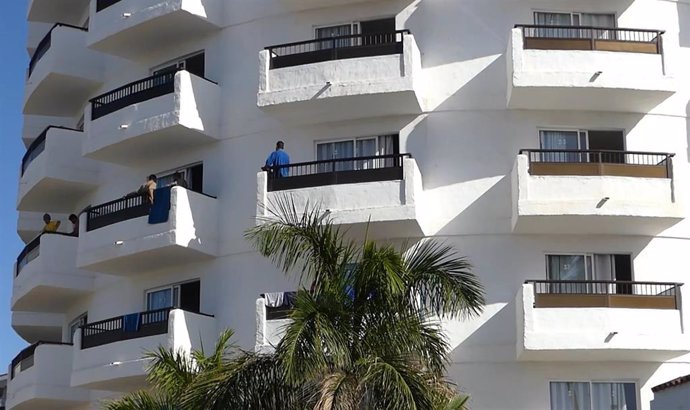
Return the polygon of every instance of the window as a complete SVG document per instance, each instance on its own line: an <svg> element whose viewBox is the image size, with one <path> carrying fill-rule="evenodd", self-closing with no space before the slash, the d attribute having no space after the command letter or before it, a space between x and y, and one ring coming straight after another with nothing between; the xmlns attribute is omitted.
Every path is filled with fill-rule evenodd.
<svg viewBox="0 0 690 410"><path fill-rule="evenodd" d="M628 282L632 281L632 263L631 256L626 254L573 254L555 255L546 255L547 273L547 279L551 281L613 281ZM567 293L581 293L585 294L600 293L632 294L632 286L628 284L613 284L600 286L584 283L580 285L571 285L567 287ZM557 283L551 289L551 293L562 293Z"/></svg>
<svg viewBox="0 0 690 410"><path fill-rule="evenodd" d="M334 48L340 48L354 46L367 46L395 42L396 38L395 34L396 26L395 17L336 25L319 27L315 28L315 39L323 39L361 34L362 36L348 38L344 38L333 41L325 41L317 44L317 49L320 50Z"/></svg>
<svg viewBox="0 0 690 410"><path fill-rule="evenodd" d="M625 141L624 132L620 130L553 130L545 129L539 131L540 149L545 150L568 151L588 150L601 152L582 153L574 152L552 152L542 153L541 162L592 162L625 163Z"/></svg>
<svg viewBox="0 0 690 410"><path fill-rule="evenodd" d="M169 285L165 287L150 290L146 292L146 310L149 311L170 308L178 308L192 312L200 312L200 281L193 281L184 283Z"/></svg>
<svg viewBox="0 0 690 410"><path fill-rule="evenodd" d="M205 52L201 51L187 56L181 57L175 60L163 64L152 69L151 70L152 75L158 75L173 70L182 69L200 77L205 77Z"/></svg>
<svg viewBox="0 0 690 410"><path fill-rule="evenodd" d="M315 30L315 39L322 39L345 36L354 35L359 34L359 23L350 23L346 24L332 26L318 27ZM318 50L326 49L337 48L359 45L355 38L345 38L334 41L326 41L318 43Z"/></svg>
<svg viewBox="0 0 690 410"><path fill-rule="evenodd" d="M550 382L550 392L551 410L637 410L637 391L635 383L631 382Z"/></svg>
<svg viewBox="0 0 690 410"><path fill-rule="evenodd" d="M540 26L578 26L604 28L616 28L616 18L615 14L607 13L579 13L575 12L571 13L565 12L534 12L534 24ZM594 36L599 39L615 39L615 31L611 30L595 30L594 33L589 29L552 29L542 28L537 31L537 37L556 38L592 38Z"/></svg>
<svg viewBox="0 0 690 410"><path fill-rule="evenodd" d="M397 154L399 150L397 135L386 135L382 136L373 136L334 141L316 143L316 153L317 161L325 161L333 159L343 159L391 155ZM384 164L379 164L373 159L353 161L340 161L335 164L336 171L357 170L379 168ZM324 169L320 172L327 172L331 170L329 163L324 165ZM392 166L393 160L391 157L390 161L386 160Z"/></svg>
<svg viewBox="0 0 690 410"><path fill-rule="evenodd" d="M68 339L68 343L73 343L74 337L74 333L78 330L80 326L83 326L87 324L87 317L88 317L87 313L83 313L83 314L79 316L70 322L68 326L68 332L69 330Z"/></svg>
<svg viewBox="0 0 690 410"><path fill-rule="evenodd" d="M181 186L185 187L195 192L203 193L203 164L193 164L195 165L190 165L173 170L161 172L158 175L157 187L162 188L173 185L175 181L175 175L180 174L180 182Z"/></svg>

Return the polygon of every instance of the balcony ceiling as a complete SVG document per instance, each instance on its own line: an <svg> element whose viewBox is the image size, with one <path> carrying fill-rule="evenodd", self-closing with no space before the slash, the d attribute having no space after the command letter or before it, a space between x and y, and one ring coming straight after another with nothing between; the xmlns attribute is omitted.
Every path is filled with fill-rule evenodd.
<svg viewBox="0 0 690 410"><path fill-rule="evenodd" d="M27 19L30 21L54 23L59 22L71 24L80 24L83 17L88 9L90 0L30 0Z"/></svg>

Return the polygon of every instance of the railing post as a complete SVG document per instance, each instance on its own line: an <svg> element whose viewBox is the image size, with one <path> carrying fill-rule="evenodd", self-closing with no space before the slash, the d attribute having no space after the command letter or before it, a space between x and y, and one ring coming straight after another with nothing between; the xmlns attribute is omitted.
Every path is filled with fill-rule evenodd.
<svg viewBox="0 0 690 410"><path fill-rule="evenodd" d="M332 160L332 179L331 183L334 184L337 182L336 163L336 161L334 157Z"/></svg>
<svg viewBox="0 0 690 410"><path fill-rule="evenodd" d="M594 33L595 31L594 27L589 29L590 33L590 37L591 49L592 51L596 50L595 37Z"/></svg>

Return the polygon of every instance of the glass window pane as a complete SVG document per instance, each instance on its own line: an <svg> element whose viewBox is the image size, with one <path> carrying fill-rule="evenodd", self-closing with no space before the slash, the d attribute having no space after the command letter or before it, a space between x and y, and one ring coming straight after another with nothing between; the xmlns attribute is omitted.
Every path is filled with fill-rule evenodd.
<svg viewBox="0 0 690 410"><path fill-rule="evenodd" d="M592 383L592 394L593 410L637 410L637 395L636 388L634 383Z"/></svg>
<svg viewBox="0 0 690 410"><path fill-rule="evenodd" d="M548 255L549 280L587 280L585 265L585 259L584 255Z"/></svg>
<svg viewBox="0 0 690 410"><path fill-rule="evenodd" d="M550 382L550 392L551 410L591 410L591 404L589 383L585 382Z"/></svg>
<svg viewBox="0 0 690 410"><path fill-rule="evenodd" d="M172 291L169 287L168 289L158 290L160 291L149 292L147 296L147 310L155 310L173 307Z"/></svg>

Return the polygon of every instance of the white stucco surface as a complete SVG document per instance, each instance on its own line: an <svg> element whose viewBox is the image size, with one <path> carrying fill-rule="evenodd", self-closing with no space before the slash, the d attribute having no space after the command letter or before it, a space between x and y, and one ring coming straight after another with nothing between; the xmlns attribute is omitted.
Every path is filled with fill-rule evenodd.
<svg viewBox="0 0 690 410"><path fill-rule="evenodd" d="M84 102L92 92L96 90L104 80L105 70L105 58L102 54L85 48L87 32L76 28L64 26L58 26L52 30L49 48L36 64L26 83L24 103L24 114L35 115L47 115L70 116L75 115L83 106ZM73 63L79 60L79 64Z"/></svg>
<svg viewBox="0 0 690 410"><path fill-rule="evenodd" d="M675 79L665 73L664 54L655 54L603 51L557 50L544 50L524 49L523 33L521 28L516 28L511 31L507 54L508 60L508 107L516 109L548 109L647 112L672 95L676 89Z"/></svg>
<svg viewBox="0 0 690 410"><path fill-rule="evenodd" d="M99 181L99 168L97 162L79 155L83 137L83 132L55 128L51 128L47 133L44 150L31 162L20 179L17 208L23 211L67 213L74 212L80 196L96 188Z"/></svg>
<svg viewBox="0 0 690 410"><path fill-rule="evenodd" d="M168 222L149 225L147 216L137 218L121 222L88 232L86 230L86 213L81 217L77 264L80 268L101 272L124 275L133 274L145 269L158 269L184 263L188 263L216 256L218 244L218 227L215 220L218 214L217 199L177 187L172 187L171 192L171 204Z"/></svg>
<svg viewBox="0 0 690 410"><path fill-rule="evenodd" d="M164 334L110 343L105 345L85 349L81 349L81 332L75 332L71 379L71 387L105 388L115 391L127 391L139 388L145 384L146 369L149 361L143 357L145 353L157 350L159 346L188 353L192 349L207 349L214 345L218 335L214 318L175 309L170 312L168 324L168 332Z"/></svg>
<svg viewBox="0 0 690 410"><path fill-rule="evenodd" d="M661 391L654 393L654 398L651 404L651 410L686 410L690 409L690 385L686 382L683 384L665 389Z"/></svg>
<svg viewBox="0 0 690 410"><path fill-rule="evenodd" d="M93 291L94 283L93 273L76 269L76 261L78 238L69 236L45 234L41 237L38 249L38 256L21 269L18 275L14 276L11 304L13 310L64 312L73 301L75 297L84 296Z"/></svg>
<svg viewBox="0 0 690 410"><path fill-rule="evenodd" d="M157 158L176 155L185 150L216 141L220 136L220 86L186 71L181 71L175 74L174 92L163 96L131 105L94 120L86 122L86 132L88 137L83 140L83 154L94 159L133 166L144 166ZM90 109L88 111L87 118L91 118Z"/></svg>

